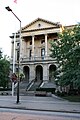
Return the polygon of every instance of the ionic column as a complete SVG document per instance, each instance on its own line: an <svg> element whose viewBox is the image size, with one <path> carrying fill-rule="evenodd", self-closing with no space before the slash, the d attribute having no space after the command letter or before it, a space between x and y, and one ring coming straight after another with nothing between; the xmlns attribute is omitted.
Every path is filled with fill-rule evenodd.
<svg viewBox="0 0 80 120"><path fill-rule="evenodd" d="M22 58L26 56L26 43L24 39L22 39Z"/></svg>
<svg viewBox="0 0 80 120"><path fill-rule="evenodd" d="M45 34L45 56L47 56L47 34Z"/></svg>
<svg viewBox="0 0 80 120"><path fill-rule="evenodd" d="M32 58L34 58L34 36L32 36Z"/></svg>
<svg viewBox="0 0 80 120"><path fill-rule="evenodd" d="M19 48L20 52L19 55L20 59L19 57L20 61L22 57L22 38L20 38L19 43Z"/></svg>

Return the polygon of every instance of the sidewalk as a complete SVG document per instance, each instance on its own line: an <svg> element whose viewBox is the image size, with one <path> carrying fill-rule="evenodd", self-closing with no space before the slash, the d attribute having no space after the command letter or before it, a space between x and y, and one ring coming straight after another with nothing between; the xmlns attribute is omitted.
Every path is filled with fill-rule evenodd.
<svg viewBox="0 0 80 120"><path fill-rule="evenodd" d="M15 96L0 96L0 108L5 108L20 109L31 110L46 111L53 111L54 113L54 111L58 112L56 111L61 112L69 112L76 113L80 113L80 103L70 102L67 101L53 95L52 97L43 97L27 96L20 96L20 100L19 104L16 104L17 97Z"/></svg>

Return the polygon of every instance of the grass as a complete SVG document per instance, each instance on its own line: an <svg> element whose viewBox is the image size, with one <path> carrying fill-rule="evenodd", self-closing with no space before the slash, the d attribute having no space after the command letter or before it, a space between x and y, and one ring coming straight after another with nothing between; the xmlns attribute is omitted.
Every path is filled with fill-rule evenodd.
<svg viewBox="0 0 80 120"><path fill-rule="evenodd" d="M73 95L69 96L65 96L61 98L63 98L70 101L71 102L80 102L80 95Z"/></svg>

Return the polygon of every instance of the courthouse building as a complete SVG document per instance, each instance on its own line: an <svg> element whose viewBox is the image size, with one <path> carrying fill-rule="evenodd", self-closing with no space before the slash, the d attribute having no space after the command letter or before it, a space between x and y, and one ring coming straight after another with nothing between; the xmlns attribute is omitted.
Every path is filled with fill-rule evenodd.
<svg viewBox="0 0 80 120"><path fill-rule="evenodd" d="M58 34L60 31L61 25L58 23L51 22L43 19L42 18L38 18L32 22L21 29L21 40L20 42L19 33L16 33L15 46L15 47L14 46L14 34L11 34L13 35L9 37L12 39L12 45L11 56L12 60L11 64L13 67L13 56L15 55L15 71L16 73L18 70L18 64L17 62L19 58L19 45L20 47L20 55L19 68L20 68L19 72L24 74L26 83L27 82L31 82L29 81L35 80L37 82L50 82L54 81L54 76L51 74L57 69L57 65L55 59L51 58L50 55L50 50L51 44L50 46L50 41L56 41L58 38ZM14 55L14 48L15 48L15 53Z"/></svg>

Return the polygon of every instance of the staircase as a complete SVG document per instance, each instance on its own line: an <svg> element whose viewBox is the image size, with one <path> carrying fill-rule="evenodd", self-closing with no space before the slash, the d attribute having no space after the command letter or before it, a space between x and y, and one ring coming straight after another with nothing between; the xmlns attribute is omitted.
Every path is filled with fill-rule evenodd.
<svg viewBox="0 0 80 120"><path fill-rule="evenodd" d="M56 88L56 86L54 82L43 82L42 86L40 87L43 88Z"/></svg>
<svg viewBox="0 0 80 120"><path fill-rule="evenodd" d="M33 82L35 81L33 80L29 83L28 83L25 81L20 82L19 85L19 95L23 96L26 95L30 95L30 96L34 95L34 94L36 90L36 88L38 88L41 84L42 82L41 81L37 82ZM15 96L17 93L17 86L15 89Z"/></svg>
<svg viewBox="0 0 80 120"><path fill-rule="evenodd" d="M29 83L25 82L27 81L23 81L19 83L19 95L22 95L20 96L25 95L26 95L26 89ZM15 96L17 93L17 86L15 89Z"/></svg>
<svg viewBox="0 0 80 120"><path fill-rule="evenodd" d="M29 91L36 91L36 87L37 88L40 86L41 82L40 81L38 82L34 82L30 88Z"/></svg>

